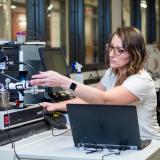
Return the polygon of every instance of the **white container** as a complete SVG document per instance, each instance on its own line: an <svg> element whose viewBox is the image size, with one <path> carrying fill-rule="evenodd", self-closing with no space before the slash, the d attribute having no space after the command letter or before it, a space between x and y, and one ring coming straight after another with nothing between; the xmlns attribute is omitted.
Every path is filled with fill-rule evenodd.
<svg viewBox="0 0 160 160"><path fill-rule="evenodd" d="M17 32L16 34L17 44L24 44L25 42L26 37L26 33L24 32Z"/></svg>
<svg viewBox="0 0 160 160"><path fill-rule="evenodd" d="M72 64L72 68L75 70L77 70L77 72L74 79L76 82L84 84L82 83L84 83L84 79L83 75L81 71L82 65L77 62L76 62Z"/></svg>
<svg viewBox="0 0 160 160"><path fill-rule="evenodd" d="M75 76L75 81L82 84L84 83L84 78L82 72L77 72Z"/></svg>
<svg viewBox="0 0 160 160"><path fill-rule="evenodd" d="M1 89L0 92L0 107L4 108L8 108L10 106L9 103L9 94L7 90L3 89Z"/></svg>

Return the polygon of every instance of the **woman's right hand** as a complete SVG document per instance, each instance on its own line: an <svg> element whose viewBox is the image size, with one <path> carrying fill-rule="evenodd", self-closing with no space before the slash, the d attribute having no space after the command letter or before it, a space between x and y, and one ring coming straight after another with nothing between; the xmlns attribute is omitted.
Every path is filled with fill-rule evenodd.
<svg viewBox="0 0 160 160"><path fill-rule="evenodd" d="M48 111L56 111L57 110L56 105L57 107L57 103L51 103L47 102L43 102L39 104L45 108L43 109L46 109Z"/></svg>

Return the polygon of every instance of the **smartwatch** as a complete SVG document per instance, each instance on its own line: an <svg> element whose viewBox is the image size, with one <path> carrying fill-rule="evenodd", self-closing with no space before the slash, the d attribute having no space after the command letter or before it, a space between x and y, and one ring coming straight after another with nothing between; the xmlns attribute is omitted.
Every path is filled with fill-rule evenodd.
<svg viewBox="0 0 160 160"><path fill-rule="evenodd" d="M73 92L73 90L74 92L77 86L77 84L73 82L72 82L69 88L69 91Z"/></svg>

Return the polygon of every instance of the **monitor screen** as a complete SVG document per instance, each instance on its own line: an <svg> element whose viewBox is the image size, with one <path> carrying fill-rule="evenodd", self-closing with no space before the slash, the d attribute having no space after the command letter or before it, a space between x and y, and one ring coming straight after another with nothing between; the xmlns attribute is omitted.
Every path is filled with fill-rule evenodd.
<svg viewBox="0 0 160 160"><path fill-rule="evenodd" d="M65 58L64 54L64 50L60 48L40 48L39 51L41 59L42 64L45 71L48 70L53 70L59 73L68 77L69 77L69 73L68 72Z"/></svg>
<svg viewBox="0 0 160 160"><path fill-rule="evenodd" d="M53 70L65 76L70 77L69 74L67 67L67 66L64 54L64 50L60 48L39 48L39 52L41 60L41 61L43 68L44 71L51 70ZM57 87L53 87L52 90L50 87L51 91L52 92L57 92L62 91L62 88Z"/></svg>

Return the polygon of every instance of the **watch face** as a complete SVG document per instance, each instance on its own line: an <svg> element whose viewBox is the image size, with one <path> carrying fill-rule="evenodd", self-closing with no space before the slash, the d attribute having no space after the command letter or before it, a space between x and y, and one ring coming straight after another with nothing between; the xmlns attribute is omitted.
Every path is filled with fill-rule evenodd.
<svg viewBox="0 0 160 160"><path fill-rule="evenodd" d="M70 88L70 89L74 91L76 89L77 85L76 83L71 83Z"/></svg>

